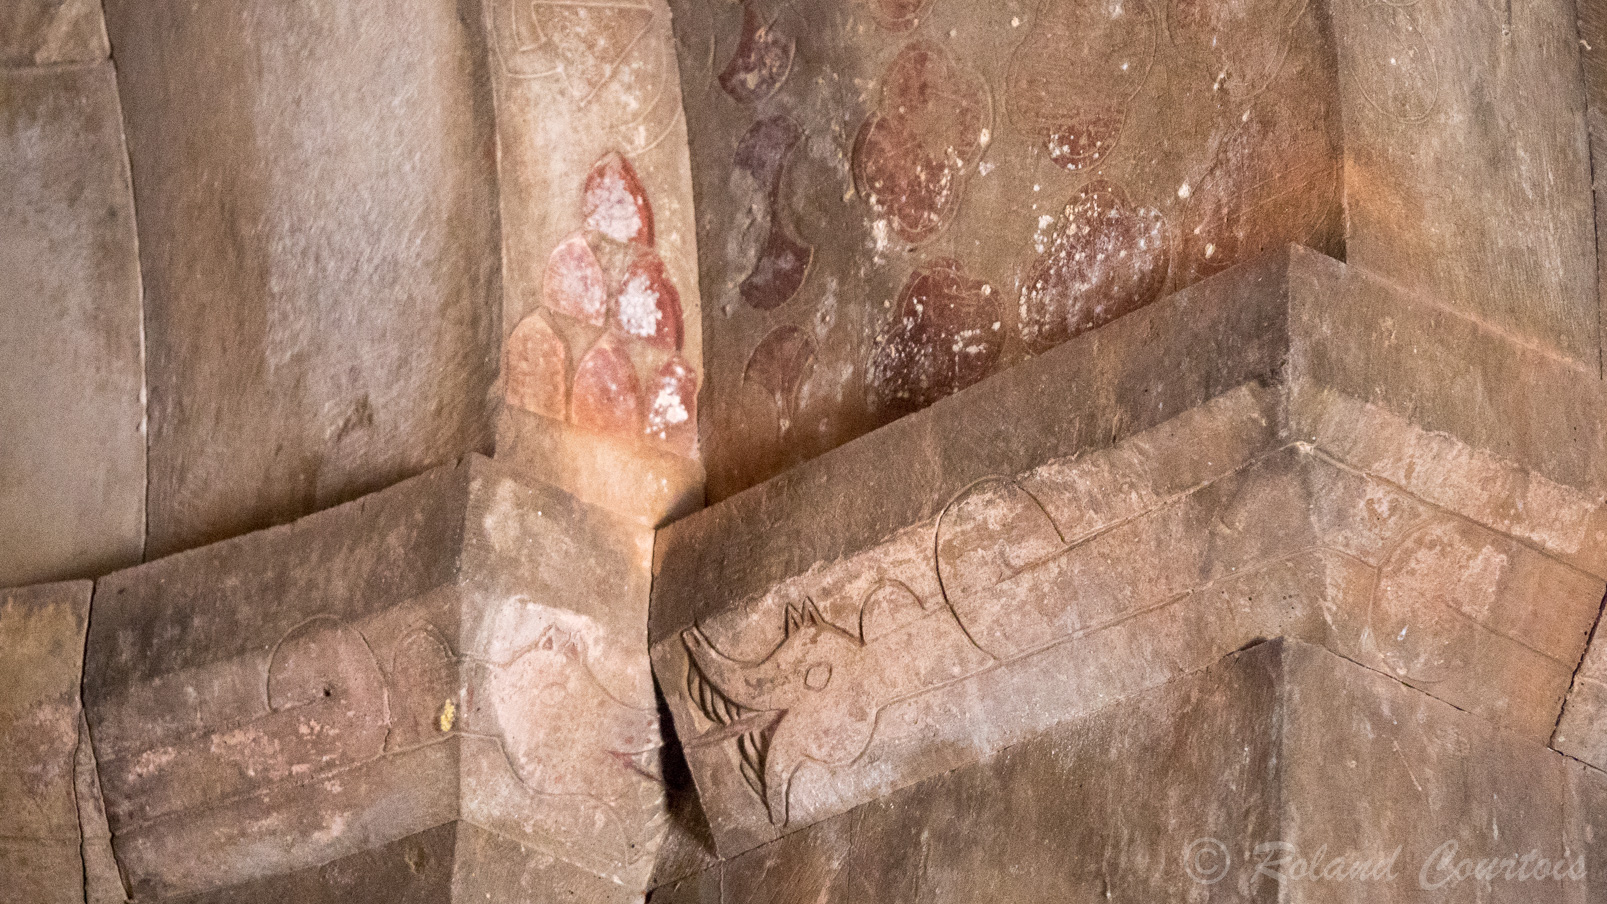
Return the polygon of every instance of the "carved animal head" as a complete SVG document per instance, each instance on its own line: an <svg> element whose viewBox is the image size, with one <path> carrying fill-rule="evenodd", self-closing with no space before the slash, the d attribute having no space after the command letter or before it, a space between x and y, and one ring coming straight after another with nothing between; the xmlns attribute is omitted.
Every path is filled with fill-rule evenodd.
<svg viewBox="0 0 1607 904"><path fill-rule="evenodd" d="M775 711L790 709L813 695L828 690L837 672L861 654L864 644L861 638L827 621L811 600L800 607L788 607L782 643L760 662L747 662L727 657L714 648L696 627L682 633L695 672L721 695L744 710Z"/></svg>

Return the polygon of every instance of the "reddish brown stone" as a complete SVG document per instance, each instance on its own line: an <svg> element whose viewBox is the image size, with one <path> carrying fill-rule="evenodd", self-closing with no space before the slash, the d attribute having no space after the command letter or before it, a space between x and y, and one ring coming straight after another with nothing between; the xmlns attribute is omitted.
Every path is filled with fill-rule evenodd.
<svg viewBox="0 0 1607 904"><path fill-rule="evenodd" d="M1241 267L1166 298L665 529L658 534L650 637L660 680L723 856L887 794L904 776L937 774L1043 730L1054 712L1090 711L1265 636L1302 637L1497 724L1538 749L1552 734L1588 632L1600 613L1607 548L1605 390L1563 361L1312 252L1287 250L1282 263ZM796 614L806 601L835 628L805 656Z"/></svg>
<svg viewBox="0 0 1607 904"><path fill-rule="evenodd" d="M930 239L949 225L960 205L967 170L980 157L990 120L985 85L976 74L961 68L944 49L928 41L915 41L905 47L892 61L884 78L881 102L861 128L853 152L855 187L900 238L916 244Z"/></svg>
<svg viewBox="0 0 1607 904"><path fill-rule="evenodd" d="M734 167L748 173L766 197L770 222L768 232L753 268L740 284L739 293L745 303L759 310L773 310L793 298L801 287L813 258L813 249L792 235L787 208L781 199L781 184L787 158L802 136L802 129L787 116L775 116L756 122L743 137L734 155Z"/></svg>
<svg viewBox="0 0 1607 904"><path fill-rule="evenodd" d="M970 278L961 262L946 257L926 264L910 275L901 292L894 317L877 338L870 360L868 378L871 407L889 419L923 408L984 378L991 370L1003 346L1003 330L995 291L990 284Z"/></svg>
<svg viewBox="0 0 1607 904"><path fill-rule="evenodd" d="M1584 904L1600 900L1598 872L1607 861L1607 781L1600 775L1321 648L1286 640L1261 643L1042 733L985 760L930 778L654 891L650 904L970 904L974 902L1282 902L1286 904L1421 904L1468 901Z"/></svg>
<svg viewBox="0 0 1607 904"><path fill-rule="evenodd" d="M103 3L117 56L114 102L119 99L136 194L149 424L101 428L107 446L132 434L148 445L147 559L302 517L493 444L502 338L539 293L539 284L504 293L505 246L532 240L534 283L558 239L504 231L499 219L496 108L487 69L482 12L451 3L265 4L252 0L194 4L184 0Z"/></svg>
<svg viewBox="0 0 1607 904"><path fill-rule="evenodd" d="M799 393L817 354L815 342L807 333L792 326L782 326L770 332L754 350L744 370L743 383L755 383L768 391L776 405L780 430L785 433L795 412Z"/></svg>
<svg viewBox="0 0 1607 904"><path fill-rule="evenodd" d="M610 326L617 331L666 350L679 351L683 341L683 315L678 292L658 255L649 251L637 254L624 273L610 318Z"/></svg>
<svg viewBox="0 0 1607 904"><path fill-rule="evenodd" d="M893 32L906 32L914 28L930 4L932 0L864 0L871 11L872 16L880 27Z"/></svg>
<svg viewBox="0 0 1607 904"><path fill-rule="evenodd" d="M1157 29L1153 16L1145 6L1111 0L1098 0L1092 3L1046 0L1010 66L1005 87L1006 102L1013 125L1042 142L1056 163L1072 171L1091 168L1107 155L1119 140L1125 121L1127 104L1143 85L1153 61Z"/></svg>
<svg viewBox="0 0 1607 904"><path fill-rule="evenodd" d="M388 752L401 751L431 743L440 736L442 723L450 719L446 704L457 697L457 660L448 642L432 625L417 625L408 631L398 642L391 664L392 684L388 692L391 711L391 724L385 747Z"/></svg>
<svg viewBox="0 0 1607 904"><path fill-rule="evenodd" d="M522 781L549 794L572 795L592 794L611 801L630 799L644 778L656 781L649 764L634 762L655 753L661 744L654 709L622 704L588 667L603 651L588 649L583 634L559 624L548 625L530 645L512 653L510 661L499 663L483 693L507 737L505 745L509 762Z"/></svg>
<svg viewBox="0 0 1607 904"><path fill-rule="evenodd" d="M813 256L813 248L789 236L784 228L773 225L760 252L755 268L743 282L739 290L744 301L758 310L771 310L783 304L796 295L806 276Z"/></svg>
<svg viewBox="0 0 1607 904"><path fill-rule="evenodd" d="M619 152L611 152L598 161L584 181L582 207L586 227L617 242L653 246L655 239L653 211L645 190L635 170Z"/></svg>
<svg viewBox="0 0 1607 904"><path fill-rule="evenodd" d="M566 346L540 313L535 313L525 318L515 329L508 342L505 396L508 404L527 411L562 419L565 411L565 390L568 373L568 354Z"/></svg>
<svg viewBox="0 0 1607 904"><path fill-rule="evenodd" d="M583 232L578 232L568 237L555 248L546 267L543 284L543 301L549 308L594 326L603 326L607 302L607 279Z"/></svg>
<svg viewBox="0 0 1607 904"><path fill-rule="evenodd" d="M622 437L635 437L641 432L643 416L640 385L633 365L628 354L606 337L583 356L577 368L574 382L572 420L579 426Z"/></svg>
<svg viewBox="0 0 1607 904"><path fill-rule="evenodd" d="M743 10L742 34L735 53L718 79L721 86L730 96L743 103L752 104L771 96L785 81L790 72L796 48L796 39L778 34L771 23L765 22L755 8L753 0L747 0Z"/></svg>
<svg viewBox="0 0 1607 904"><path fill-rule="evenodd" d="M0 224L4 247L0 256L0 425L0 586L98 575L140 559L151 505L151 529L168 498L146 500L156 480L155 436L146 436L146 387L156 385L162 365L144 356L139 248L116 75L110 62L54 68L9 69L17 62L65 63L82 51L92 25L105 55L99 0L8 0L0 5ZM150 348L162 347L162 338L152 336Z"/></svg>
<svg viewBox="0 0 1607 904"><path fill-rule="evenodd" d="M86 580L0 590L0 802L0 901L33 904L82 904L85 900L85 864L80 845L88 840L88 819L102 817L90 808L98 802L78 797L78 752L83 741L79 693L85 633L89 616L91 583ZM94 782L94 763L87 763L90 781Z"/></svg>
<svg viewBox="0 0 1607 904"><path fill-rule="evenodd" d="M648 393L647 434L677 453L690 457L695 455L697 438L696 414L698 382L696 373L684 359L677 355L666 361L654 378Z"/></svg>
<svg viewBox="0 0 1607 904"><path fill-rule="evenodd" d="M743 6L733 0L675 0L685 84L710 86L686 94L699 222L698 250L708 309L700 335L706 363L700 433L711 501L726 498L886 423L875 406L868 364L906 278L926 261L951 256L998 290L1006 343L993 370L1016 365L1034 350L1020 339L1017 306L1038 259L1050 249L1061 209L1078 189L1096 179L1120 185L1134 210L1153 209L1163 222L1167 257L1127 268L1140 296L1130 300L1113 274L1100 288L1132 303L1183 289L1206 274L1179 266L1185 232L1214 214L1214 195L1233 194L1244 233L1260 248L1264 234L1342 257L1346 251L1344 200L1335 192L1288 193L1287 205L1266 200L1299 179L1312 147L1331 164L1339 162L1341 89L1328 6L1308 2L1300 16L1260 15L1264 0L1223 0L1229 22L1247 21L1251 34L1222 35L1241 57L1265 43L1276 74L1253 98L1216 83L1210 48L1168 34L1169 5L1121 0L1025 0L983 13L974 2L918 3L913 0L754 0L755 14L799 39L790 77L773 96L746 111L711 82L737 42ZM769 431L770 406L740 375L759 338L784 323L806 330L817 345L814 371L799 401L795 429L779 443ZM802 132L790 156L768 155L777 165L733 172L732 153L759 119L784 116ZM1230 135L1247 127L1249 119L1276 117L1290 171L1229 164ZM797 263L769 230L773 218L810 245L811 263L788 269L785 289L770 289L772 262ZM1359 156L1345 185L1369 186L1385 204L1410 186L1371 182ZM917 9L918 26L900 34L885 27L879 12ZM782 170L778 203L765 206L770 176ZM1161 282L1156 296L1147 293L1150 272ZM1258 4L1241 17L1232 3ZM786 316L756 317L755 306ZM1228 244L1210 236L1214 256ZM1201 233L1236 230L1211 223Z"/></svg>
<svg viewBox="0 0 1607 904"><path fill-rule="evenodd" d="M1295 22L1306 10L1308 0L1177 0L1170 8L1168 19L1169 35L1182 51L1196 55L1215 80L1215 84L1236 96L1252 95L1262 90L1275 78L1285 61Z"/></svg>
<svg viewBox="0 0 1607 904"><path fill-rule="evenodd" d="M1135 209L1118 186L1102 180L1087 184L1074 195L1064 211L1048 246L1029 273L1020 301L1020 326L1023 339L1034 349L1043 350L1155 301L1166 281L1169 258L1167 233L1161 215L1152 208Z"/></svg>
<svg viewBox="0 0 1607 904"><path fill-rule="evenodd" d="M1250 108L1217 146L1212 165L1184 209L1181 246L1179 250L1180 284L1188 284L1265 253L1286 242L1314 243L1331 211L1339 186L1331 138L1323 132L1299 126L1295 113L1266 105Z"/></svg>

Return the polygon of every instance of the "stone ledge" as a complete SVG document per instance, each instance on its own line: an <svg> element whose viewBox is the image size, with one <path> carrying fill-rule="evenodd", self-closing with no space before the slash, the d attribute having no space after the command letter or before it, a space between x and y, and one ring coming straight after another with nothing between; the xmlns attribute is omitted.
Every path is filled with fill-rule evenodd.
<svg viewBox="0 0 1607 904"><path fill-rule="evenodd" d="M640 900L641 895L559 860L528 849L509 839L465 821L456 821L335 861L214 891L173 900L173 904L340 904L355 902L384 902L388 904L482 904L486 901L538 904L583 901L587 904L625 904Z"/></svg>
<svg viewBox="0 0 1607 904"><path fill-rule="evenodd" d="M664 822L657 711L642 642L648 586L649 529L578 502L555 487L527 483L498 463L474 456L368 497L295 522L113 574L97 583L84 689L116 850L140 899L204 894L341 860L450 823L468 822L506 839L532 864L559 861L617 888L644 888Z"/></svg>
<svg viewBox="0 0 1607 904"><path fill-rule="evenodd" d="M5 803L0 822L0 902L97 904L124 899L112 856L80 699L84 644L93 586L88 580L0 590L0 800Z"/></svg>
<svg viewBox="0 0 1607 904"><path fill-rule="evenodd" d="M1554 901L1583 903L1592 900L1607 862L1607 777L1320 648L1279 639L1230 655L1201 671L1004 749L981 762L932 777L654 891L650 904L767 904L784 901L944 904L977 901L1190 901L1325 902ZM1448 841L1457 844L1454 861L1538 855L1583 868L1585 879L1458 882L1435 856ZM1327 882L1300 878L1297 855L1323 868L1342 858L1369 877ZM1282 883L1257 871L1269 858L1262 845L1285 845Z"/></svg>
<svg viewBox="0 0 1607 904"><path fill-rule="evenodd" d="M722 855L728 856L980 757L1101 705L1198 669L1254 639L1285 634L1332 648L1537 742L1547 742L1601 603L1607 564L1607 387L1588 373L1314 253L1295 248L1204 282L660 532L650 633L655 664Z"/></svg>

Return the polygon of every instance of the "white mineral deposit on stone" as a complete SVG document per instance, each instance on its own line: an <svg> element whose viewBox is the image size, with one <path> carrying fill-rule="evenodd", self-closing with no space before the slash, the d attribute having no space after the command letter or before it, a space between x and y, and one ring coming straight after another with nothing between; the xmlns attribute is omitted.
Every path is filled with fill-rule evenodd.
<svg viewBox="0 0 1607 904"><path fill-rule="evenodd" d="M660 389L653 402L652 419L655 425L661 428L685 423L690 417L675 386L667 384Z"/></svg>
<svg viewBox="0 0 1607 904"><path fill-rule="evenodd" d="M642 231L643 226L637 204L620 174L609 172L601 183L597 195L598 203L589 224L607 237L619 242L628 242Z"/></svg>
<svg viewBox="0 0 1607 904"><path fill-rule="evenodd" d="M618 297L620 322L629 334L640 337L654 336L657 332L660 316L658 292L654 290L648 277L640 274L629 278Z"/></svg>

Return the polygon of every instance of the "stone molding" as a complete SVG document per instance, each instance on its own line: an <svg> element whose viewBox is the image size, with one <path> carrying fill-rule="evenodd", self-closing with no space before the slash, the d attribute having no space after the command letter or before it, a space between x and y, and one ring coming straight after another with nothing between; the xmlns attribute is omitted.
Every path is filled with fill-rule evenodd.
<svg viewBox="0 0 1607 904"><path fill-rule="evenodd" d="M1317 254L1296 247L1204 282L659 532L650 630L653 660L722 856L734 855L1214 662L1248 642L1281 635L1321 645L1542 745L1548 741L1603 600L1607 546L1607 389L1587 371Z"/></svg>

